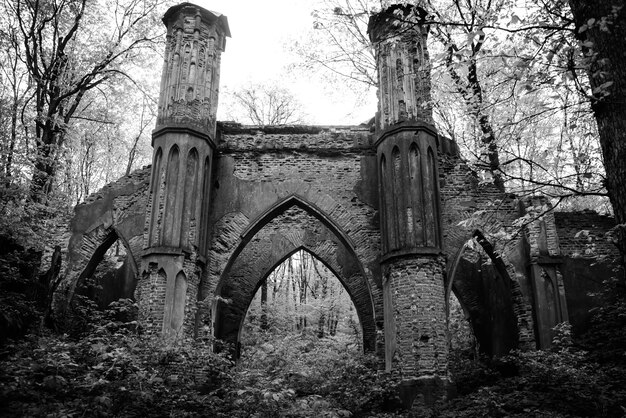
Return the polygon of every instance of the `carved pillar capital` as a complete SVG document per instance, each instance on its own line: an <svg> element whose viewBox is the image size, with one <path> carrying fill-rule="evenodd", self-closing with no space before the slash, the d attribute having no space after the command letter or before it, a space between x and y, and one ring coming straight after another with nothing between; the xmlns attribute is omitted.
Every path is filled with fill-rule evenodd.
<svg viewBox="0 0 626 418"><path fill-rule="evenodd" d="M167 38L156 129L171 126L182 126L199 131L215 138L215 122L218 100L220 59L225 47L225 38L231 36L226 17L218 13L212 12L190 3L184 3L169 9L162 19L167 28Z"/></svg>
<svg viewBox="0 0 626 418"><path fill-rule="evenodd" d="M429 27L424 22L426 12L419 7L408 5L394 5L371 17L368 26L369 36L375 50L379 79L379 112L376 128L381 131L400 122L420 122L433 123L431 94L430 63L426 43Z"/></svg>

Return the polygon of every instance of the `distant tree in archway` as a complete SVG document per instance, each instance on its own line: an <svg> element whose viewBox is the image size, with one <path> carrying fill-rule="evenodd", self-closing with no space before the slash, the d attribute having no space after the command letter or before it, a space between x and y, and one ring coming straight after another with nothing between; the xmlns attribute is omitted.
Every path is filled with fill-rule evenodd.
<svg viewBox="0 0 626 418"><path fill-rule="evenodd" d="M263 126L270 125L282 125L303 123L305 119L301 104L288 89L272 82L266 83L251 83L231 92L226 92L226 105L229 109L228 113L228 117L240 122Z"/></svg>

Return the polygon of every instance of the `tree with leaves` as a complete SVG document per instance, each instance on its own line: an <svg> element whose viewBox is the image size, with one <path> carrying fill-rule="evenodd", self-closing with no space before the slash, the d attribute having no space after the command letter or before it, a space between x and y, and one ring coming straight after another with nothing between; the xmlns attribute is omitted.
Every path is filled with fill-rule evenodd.
<svg viewBox="0 0 626 418"><path fill-rule="evenodd" d="M30 194L33 200L43 203L52 191L54 180L67 136L68 127L87 110L85 104L87 96L111 80L120 77L132 77L126 72L127 64L138 58L142 51L153 46L162 38L161 27L157 22L163 0L116 0L112 2L99 2L84 0L4 0L3 10L13 21L18 33L12 38L14 49L26 68L32 87L32 103L34 110L34 160Z"/></svg>
<svg viewBox="0 0 626 418"><path fill-rule="evenodd" d="M502 6L505 1L477 0L463 1L453 0L451 6L445 9L429 2L429 11L433 12L437 20L441 22L459 22L453 25L436 24L432 26L435 37L443 45L445 52L444 65L458 93L464 101L466 111L480 128L481 157L480 162L484 169L490 172L495 186L503 192L505 188L495 130L486 109L487 105L479 67L479 61L486 38L485 27L492 25L492 20L497 18L497 12Z"/></svg>

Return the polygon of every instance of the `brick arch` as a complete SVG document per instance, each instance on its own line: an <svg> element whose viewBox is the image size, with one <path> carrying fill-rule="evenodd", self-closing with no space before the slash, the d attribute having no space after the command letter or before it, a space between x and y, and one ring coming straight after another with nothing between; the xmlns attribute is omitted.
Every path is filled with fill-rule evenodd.
<svg viewBox="0 0 626 418"><path fill-rule="evenodd" d="M114 226L103 223L91 229L88 233L82 234L74 234L69 242L79 242L78 245L70 246L68 257L68 263L65 274L62 278L55 293L55 299L61 296L66 304L70 302L74 294L77 285L86 278L91 277L102 260L106 252L118 239L124 247L127 255L127 260L130 264L130 268L134 277L138 275L138 260L128 240L124 236L121 231Z"/></svg>
<svg viewBox="0 0 626 418"><path fill-rule="evenodd" d="M515 268L508 259L506 249L500 253L496 253L493 246L480 230L474 230L456 252L455 256L449 260L446 288L446 306L448 311L450 294L454 293L469 318L475 336L483 353L492 356L499 356L507 354L510 350L518 347L525 334L519 330L524 325L519 315L520 307L524 302L520 292L520 283L510 277L515 277ZM463 257L469 252L481 253L489 259L493 268L486 268ZM478 250L473 249L468 243L475 239L480 246Z"/></svg>
<svg viewBox="0 0 626 418"><path fill-rule="evenodd" d="M350 295L356 308L363 328L364 346L367 350L376 350L376 329L377 319L382 322L382 310L377 314L370 283L351 241L333 220L316 206L309 203L299 196L290 196L275 203L243 228L238 242L223 270L214 292L218 301L213 307L214 332L217 337L236 344L241 322L245 316L248 306L261 283L274 268L299 248L304 248L326 264L340 280ZM293 216L297 212L308 218L301 221L306 225L299 230L292 225L282 230L272 222L280 222L281 216ZM231 304L224 304L219 300L232 299ZM322 231L318 237L312 231ZM231 225L236 222L226 221Z"/></svg>
<svg viewBox="0 0 626 418"><path fill-rule="evenodd" d="M291 207L298 207L313 216L337 236L350 252L358 259L358 254L352 241L349 236L345 233L341 225L334 221L322 208L301 196L294 194L290 195L277 201L251 221L246 226L241 229L241 216L233 215L239 220L234 222L226 221L226 223L231 223L231 227L236 228L238 223L240 230L240 238L229 256L228 260L220 274L220 277L231 268L232 264L249 242L263 226L280 214ZM217 222L215 229L223 231L225 226ZM330 204L327 199L325 203L331 207L338 205L331 200ZM360 268L364 277L368 277L367 276L361 263ZM370 292L373 286L367 281ZM219 283L215 290L219 289Z"/></svg>
<svg viewBox="0 0 626 418"><path fill-rule="evenodd" d="M200 298L202 300L214 294L220 278L233 262L247 243L264 224L268 220L292 206L298 207L308 212L336 234L359 259L377 310L382 311L383 306L378 263L378 249L368 232L369 225L363 225L364 220L351 221L355 211L347 208L328 194L304 188L299 182L292 182L282 186L279 191L265 188L244 190L241 194L249 194L250 198L242 202L237 201L228 207L229 211L218 213L216 218L211 219L210 240L205 257L207 261L207 275L202 284ZM297 194L293 189L303 191ZM218 195L214 202L220 200Z"/></svg>
<svg viewBox="0 0 626 418"><path fill-rule="evenodd" d="M290 250L281 256L269 261L269 266L260 271L260 279L251 293L252 297L247 302L247 307L252 301L252 299L268 276L282 263L297 252L301 250L306 251L327 267L339 281L347 292L355 308L361 326L363 347L364 351L370 352L375 351L376 343L376 327L371 303L367 306L363 306L361 309L357 308L357 303L363 302L363 297L355 296L355 288L347 283L365 279L361 276L345 278L340 272L341 268L338 264L332 260L332 254L327 251L325 255L319 253L309 246L305 245L300 245ZM241 317L238 329L238 340L240 339L245 317L245 313Z"/></svg>
<svg viewBox="0 0 626 418"><path fill-rule="evenodd" d="M76 206L75 213L70 225L71 233L68 248L67 262L54 292L52 306L52 319L63 316L64 312L72 298L77 282L82 278L91 274L108 248L118 239L122 242L126 250L133 276L137 275L143 243L144 226L146 217L145 213L149 192L149 182L151 167L147 166L106 186L87 198L86 202Z"/></svg>
<svg viewBox="0 0 626 418"><path fill-rule="evenodd" d="M354 245L348 235L343 232L342 228L319 207L313 203L307 200L303 197L296 194L292 194L277 201L262 213L258 215L242 233L242 242L247 243L268 221L292 206L299 207L313 216L334 232L346 245L353 249Z"/></svg>

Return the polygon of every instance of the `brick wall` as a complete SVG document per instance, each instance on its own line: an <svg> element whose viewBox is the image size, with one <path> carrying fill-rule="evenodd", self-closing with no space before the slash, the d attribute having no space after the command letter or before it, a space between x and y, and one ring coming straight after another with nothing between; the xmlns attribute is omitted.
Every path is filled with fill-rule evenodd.
<svg viewBox="0 0 626 418"><path fill-rule="evenodd" d="M367 128L356 127L280 129L229 127L220 134L211 207L209 251L207 255L208 271L202 286L202 297L211 299L216 292L242 293L229 314L234 324L225 326L232 335L238 327L234 323L241 320L259 282L280 259L300 246L309 249L336 272L350 293L360 315L367 347L373 349L377 325L382 327L382 303L378 259L380 250L377 211L378 200L375 156L370 147L372 139Z"/></svg>
<svg viewBox="0 0 626 418"><path fill-rule="evenodd" d="M554 216L561 252L563 256L572 257L595 258L593 257L604 256L611 258L616 258L620 256L617 247L609 241L605 235L609 230L615 226L615 222L614 218L606 215L601 215L594 211L587 210L578 212L554 212Z"/></svg>
<svg viewBox="0 0 626 418"><path fill-rule="evenodd" d="M388 345L391 350L386 354L392 356L391 361L398 364L400 372L404 378L413 378L423 375L447 376L448 354L446 331L446 320L443 277L445 262L443 258L420 257L411 259L402 259L393 261L388 264L385 274L385 299L386 303L385 332L389 337Z"/></svg>
<svg viewBox="0 0 626 418"><path fill-rule="evenodd" d="M522 236L514 222L520 216L517 196L500 192L493 184L480 182L476 173L472 171L458 155L439 153L440 171L444 252L447 256L447 272L451 273L463 250L466 243L471 240L475 230L481 231L492 246L496 255L502 260L506 271L502 272L511 283L513 310L517 318L520 346L527 348L533 348L535 343L534 333L533 304L530 283L527 276L526 259L523 249ZM451 291L452 283L448 280L447 291ZM462 304L464 295L457 295ZM482 289L474 289L478 293L482 293ZM450 281L455 277L448 277ZM456 287L463 288L463 284Z"/></svg>
<svg viewBox="0 0 626 418"><path fill-rule="evenodd" d="M209 243L206 254L191 253L181 257L181 269L188 279L184 334L194 333L196 312L202 307L201 317L211 317L213 296L234 297L231 332L236 334L248 304L260 282L279 262L298 248L305 248L322 260L338 275L352 297L362 322L366 347L380 346L384 340L381 336L384 325L378 183L373 136L368 127L249 127L223 125L214 161L208 221ZM504 194L488 183L482 183L459 157L453 144L440 138L439 166L444 259L449 274L458 255L475 230L481 230L493 246L497 257L502 260L511 283L511 293L522 345L531 346L534 342L533 308L522 240L513 223L520 213L516 196ZM113 233L121 237L136 260L142 251L147 211L152 203L148 201L149 166L108 185L76 208L69 248L69 261L62 289L70 289L101 244ZM549 243L558 243L564 256L616 255L615 249L603 236L613 223L610 218L589 212L561 214L553 214L558 236L546 232ZM415 288L423 306L435 306L433 289L442 287L440 303L444 303L451 278L445 284L443 271L423 274L430 269L417 266L391 268L390 283L398 289L405 285ZM137 290L137 297L148 301L142 314L151 328L161 329L166 292L162 273L158 269L145 271L145 282ZM401 350L404 355L411 355L413 366L437 369L445 360L434 357L435 348L422 347L418 357L416 349L421 343L417 340ZM408 319L397 315L398 327L413 327L402 322L423 316L439 320L438 304L431 313L430 309ZM397 306L421 306L398 290ZM418 283L441 280L442 284L430 283L435 287L422 289ZM534 229L525 232L531 238L538 235ZM200 226L192 223L190 229L193 235ZM198 289L202 303L196 304ZM200 268L207 261L202 277ZM575 234L589 228L589 233Z"/></svg>
<svg viewBox="0 0 626 418"><path fill-rule="evenodd" d="M76 206L74 216L70 225L71 235L67 248L67 261L59 287L54 296L54 306L56 311L63 311L66 302L72 297L77 282L82 275L87 273L86 269L94 270L98 261L97 250L107 250L101 247L109 241L111 236L118 237L125 246L128 256L132 258L135 266L139 266L143 240L144 221L146 214L146 209L150 176L150 167L145 167L107 185L87 198L85 202Z"/></svg>

